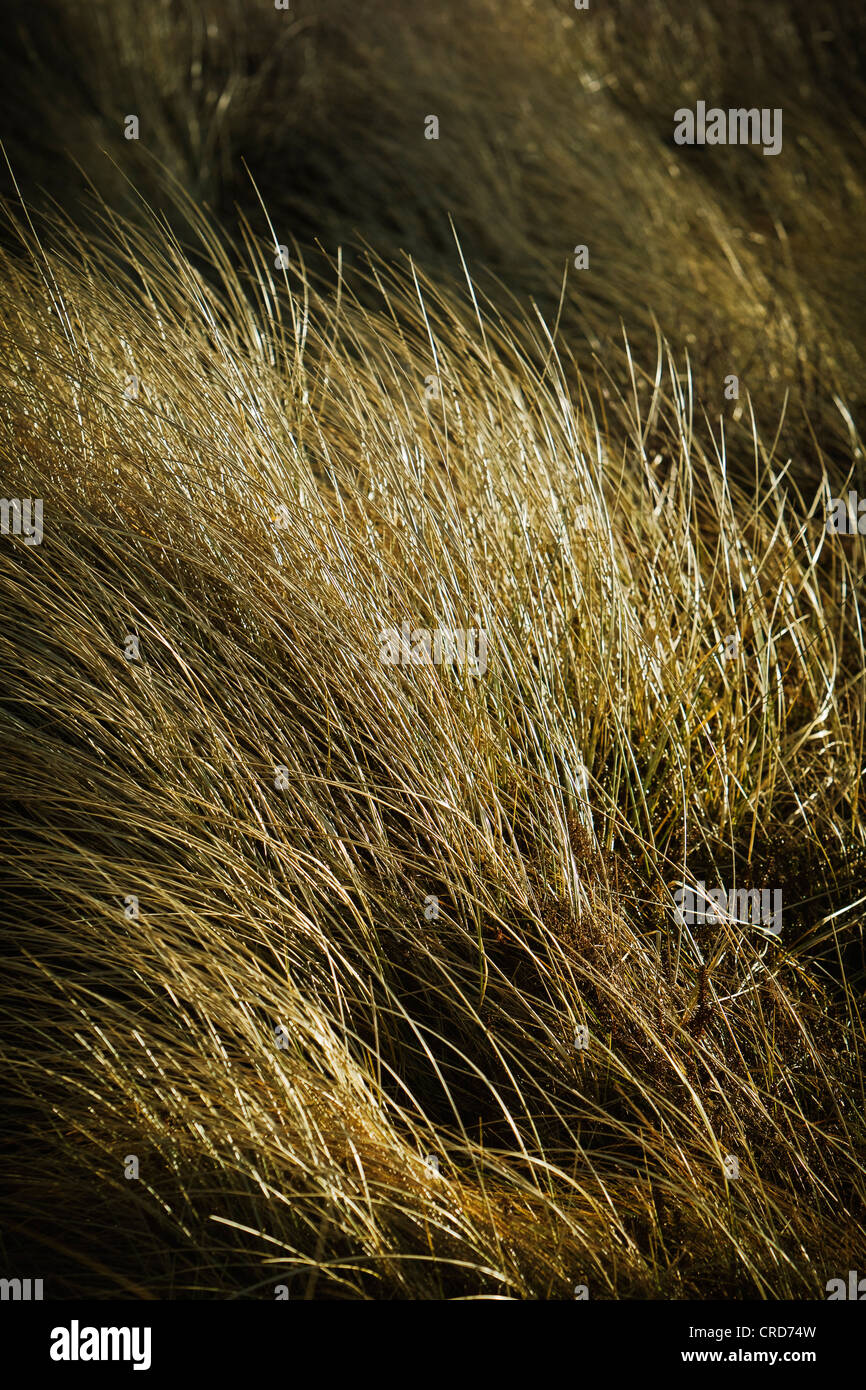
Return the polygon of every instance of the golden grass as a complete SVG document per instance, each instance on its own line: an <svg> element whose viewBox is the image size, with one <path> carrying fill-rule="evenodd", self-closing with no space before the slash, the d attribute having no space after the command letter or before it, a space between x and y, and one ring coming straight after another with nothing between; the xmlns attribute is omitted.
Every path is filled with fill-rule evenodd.
<svg viewBox="0 0 866 1390"><path fill-rule="evenodd" d="M483 277L463 250L460 198L450 189L457 234L416 256L293 254L289 271L274 271L275 213L243 213L235 239L183 189L160 184L169 220L141 205L125 217L103 201L86 225L10 203L4 228L0 385L4 494L45 498L44 543L0 542L5 747L3 1068L9 1093L5 1249L45 1250L64 1293L150 1297L271 1296L278 1283L306 1298L567 1298L583 1283L594 1297L811 1297L865 1258L861 887L864 658L861 543L825 533L827 507L863 465L853 403L861 349L811 275L739 241L734 192L707 186L624 113L621 127L599 123L591 176L617 211L598 241L623 256L592 290L529 230L508 251L548 285L538 308ZM672 886L698 877L785 890L782 937L728 923L689 930L674 923ZM379 633L401 625L486 629L489 670L382 665ZM583 52L535 89L532 119L545 130ZM664 221L637 251L626 232L637 186ZM571 196L568 144L555 140L538 180ZM724 402L719 373L764 352L767 372L742 371L741 400ZM502 223L517 238L523 183ZM124 660L125 634L139 635L141 661ZM815 240L817 213L802 211L802 240ZM502 55L519 39L503 15ZM486 12L470 6L466 45Z"/></svg>

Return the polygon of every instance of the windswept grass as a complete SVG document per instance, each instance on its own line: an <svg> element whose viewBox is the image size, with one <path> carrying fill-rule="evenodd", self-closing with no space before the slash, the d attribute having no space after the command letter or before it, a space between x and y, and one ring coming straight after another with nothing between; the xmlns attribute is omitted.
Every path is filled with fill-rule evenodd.
<svg viewBox="0 0 866 1390"><path fill-rule="evenodd" d="M595 352L545 315L484 295L452 242L452 278L429 276L410 259L313 260L276 274L265 219L244 221L241 248L181 197L189 246L143 212L128 222L104 209L102 235L9 211L2 279L2 444L5 494L45 498L44 543L2 542L4 706L4 1073L11 1099L4 1230L7 1250L47 1248L59 1292L100 1296L269 1296L283 1282L294 1297L570 1297L580 1283L595 1297L821 1297L826 1280L866 1261L862 1046L863 547L825 534L826 507L847 481L827 468L818 437L807 483L749 407L699 395L688 349L657 326ZM673 920L671 887L698 877L785 890L781 938L732 922L687 931ZM402 624L486 630L489 670L382 664L380 633ZM862 448L848 404L827 394L820 407L856 467ZM126 634L138 634L141 661L123 659Z"/></svg>
<svg viewBox="0 0 866 1390"><path fill-rule="evenodd" d="M866 15L848 0L706 0L684 7L665 0L619 0L576 13L571 0L468 0L411 6L392 0L294 0L289 11L276 11L271 0L42 0L10 0L6 40L0 60L1 136L29 202L48 192L77 220L88 180L114 209L136 213L129 181L172 216L162 190L164 168L224 225L235 229L238 207L253 221L261 216L250 173L266 201L279 244L320 242L329 254L350 249L358 232L388 261L405 252L438 283L454 273L453 218L474 277L491 295L533 296L552 324L564 267L573 265L575 244L588 246L590 270L569 278L560 327L584 370L616 348L625 321L633 349L651 371L657 324L679 352L689 352L696 397L713 417L724 408L723 377L734 372L749 391L764 438L773 439L786 392L790 400L779 447L798 478L815 488L825 459L842 468L848 439L831 398L839 393L858 419L864 402L866 304L861 253L866 207L863 151L866 138ZM676 147L673 112L700 99L723 106L783 109L783 153L767 159L754 147ZM128 113L140 117L140 140L123 138ZM427 113L440 118L439 140L423 138Z"/></svg>

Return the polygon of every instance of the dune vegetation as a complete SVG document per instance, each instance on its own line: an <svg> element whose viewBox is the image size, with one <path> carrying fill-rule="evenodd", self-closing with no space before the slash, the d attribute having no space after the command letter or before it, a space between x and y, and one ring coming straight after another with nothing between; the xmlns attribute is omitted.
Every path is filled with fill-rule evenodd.
<svg viewBox="0 0 866 1390"><path fill-rule="evenodd" d="M657 0L577 11L563 0L355 5L48 0L38 20L15 3L3 60L0 409L3 497L43 499L42 540L1 536L3 793L0 1254L5 1269L40 1267L52 1298L823 1298L827 1280L866 1266L866 1126L863 1083L864 723L863 540L826 529L832 502L866 486L863 455L866 19L841 0L676 5ZM677 147L672 113L699 100L784 110L783 150ZM696 882L783 893L781 931L722 914L693 924L676 911L675 888ZM485 662L428 658L417 633L484 633ZM411 634L410 660L382 660L385 633Z"/></svg>

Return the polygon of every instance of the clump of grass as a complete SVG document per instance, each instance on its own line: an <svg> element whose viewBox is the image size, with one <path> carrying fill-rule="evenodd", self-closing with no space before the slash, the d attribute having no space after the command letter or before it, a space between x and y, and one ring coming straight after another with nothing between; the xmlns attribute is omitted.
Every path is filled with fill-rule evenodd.
<svg viewBox="0 0 866 1390"><path fill-rule="evenodd" d="M2 442L8 493L45 498L44 543L2 542L6 856L11 880L2 905L7 1005L1 1043L14 1154L7 1157L6 1241L53 1251L56 1283L68 1294L271 1297L278 1283L299 1297L569 1297L583 1283L594 1297L811 1296L864 1255L860 899L847 874L862 852L862 555L823 533L830 477L805 492L748 409L724 419L696 396L688 356L661 335L643 359L625 337L587 372L552 323L485 299L469 274L433 282L409 260L275 272L270 244L247 223L241 251L184 201L192 250L144 214L130 223L104 211L102 237L10 212L3 267ZM729 922L695 933L675 926L670 887L699 865L728 879L779 873L788 922L779 940ZM382 664L381 633L406 621L414 628L484 628L489 669ZM139 637L140 661L123 658L127 633ZM853 461L861 446L841 401Z"/></svg>
<svg viewBox="0 0 866 1390"><path fill-rule="evenodd" d="M0 123L6 148L31 202L48 190L77 217L88 179L114 208L132 210L129 180L172 215L160 185L163 167L226 225L235 227L238 203L249 218L259 215L249 170L271 213L277 244L320 242L331 255L361 234L383 256L407 254L436 281L453 272L452 217L475 277L500 301L504 290L535 298L550 323L557 309L559 284L578 244L589 248L589 271L570 275L561 307L561 326L586 371L593 351L615 351L623 319L640 361L652 361L656 327L689 356L697 397L713 416L724 408L723 382L733 372L749 391L763 438L773 438L787 392L780 447L799 480L815 487L825 458L840 468L848 442L832 400L834 391L860 412L866 350L860 243L866 205L862 160L864 19L847 0L738 0L692 7L687 18L666 0L640 0L578 12L557 0L478 1L422 7L408 22L403 5L384 0L359 9L354 0L295 0L289 12L246 0L174 0L143 6L132 0L45 0L37 12L23 0L11 0L7 43L0 58ZM755 148L674 146L674 112L699 100L727 107L783 109L783 154L767 159ZM426 114L439 115L439 140L424 139ZM140 118L140 139L125 139L126 114Z"/></svg>

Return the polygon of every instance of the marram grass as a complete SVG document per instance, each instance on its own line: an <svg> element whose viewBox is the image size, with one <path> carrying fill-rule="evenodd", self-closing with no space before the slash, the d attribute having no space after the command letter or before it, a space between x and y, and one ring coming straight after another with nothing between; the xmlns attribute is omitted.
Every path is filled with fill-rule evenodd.
<svg viewBox="0 0 866 1390"><path fill-rule="evenodd" d="M235 247L187 204L191 243L183 247L157 218L125 222L105 209L102 237L10 210L2 270L2 447L5 494L44 498L43 543L2 542L4 726L3 1071L8 1099L4 1248L35 1252L66 1295L165 1297L366 1298L570 1298L581 1284L596 1298L821 1297L827 1279L866 1262L861 913L864 644L859 612L863 551L824 530L838 476L803 485L748 409L709 409L696 397L688 354L658 331L654 349L637 355L626 335L587 371L542 314L498 307L479 292L454 240L454 278L432 281L410 259L308 270L297 252L284 273L258 230ZM724 921L687 930L673 915L672 886L697 876L785 891L781 935ZM485 630L488 668L382 663L381 633L402 626ZM861 446L844 400L834 406L853 461Z"/></svg>

